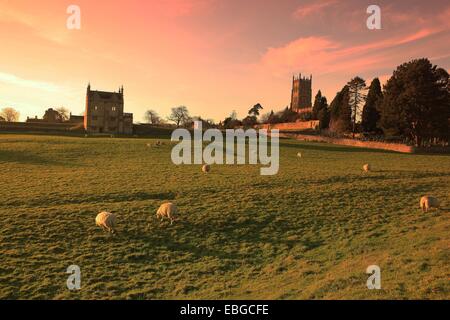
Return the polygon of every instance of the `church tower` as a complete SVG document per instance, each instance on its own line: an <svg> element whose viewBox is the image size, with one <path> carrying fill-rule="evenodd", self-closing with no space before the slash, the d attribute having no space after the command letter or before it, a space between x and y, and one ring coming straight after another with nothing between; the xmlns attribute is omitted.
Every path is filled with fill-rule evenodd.
<svg viewBox="0 0 450 320"><path fill-rule="evenodd" d="M307 77L302 77L300 73L298 76L293 76L292 88L291 97L291 103L290 107L292 111L299 113L304 113L312 111L312 74L309 78Z"/></svg>

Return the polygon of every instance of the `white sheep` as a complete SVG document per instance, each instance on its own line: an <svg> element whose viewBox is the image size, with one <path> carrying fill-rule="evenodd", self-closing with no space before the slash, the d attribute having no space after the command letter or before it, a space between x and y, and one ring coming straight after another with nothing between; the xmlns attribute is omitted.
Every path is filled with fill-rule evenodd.
<svg viewBox="0 0 450 320"><path fill-rule="evenodd" d="M363 169L365 172L369 172L371 169L371 168L370 164L365 164L363 165Z"/></svg>
<svg viewBox="0 0 450 320"><path fill-rule="evenodd" d="M204 166L203 164L202 170L205 174L206 173L210 172L211 168L210 169L210 165L206 164Z"/></svg>
<svg viewBox="0 0 450 320"><path fill-rule="evenodd" d="M302 154L303 153L299 152L297 153L297 157L302 158Z"/></svg>
<svg viewBox="0 0 450 320"><path fill-rule="evenodd" d="M171 226L173 223L173 221L177 220L176 215L177 217L178 211L177 206L170 202L166 203L164 203L160 206L158 210L157 209L156 217L162 221L165 217L169 219L171 222Z"/></svg>
<svg viewBox="0 0 450 320"><path fill-rule="evenodd" d="M96 224L96 225L109 232L114 233L116 232L115 228L116 224L116 218L115 214L108 212L102 212L97 215L95 220Z"/></svg>
<svg viewBox="0 0 450 320"><path fill-rule="evenodd" d="M428 211L428 209L435 207L433 208L439 208L440 204L439 200L437 198L429 196L422 196L420 200L420 207L424 213Z"/></svg>

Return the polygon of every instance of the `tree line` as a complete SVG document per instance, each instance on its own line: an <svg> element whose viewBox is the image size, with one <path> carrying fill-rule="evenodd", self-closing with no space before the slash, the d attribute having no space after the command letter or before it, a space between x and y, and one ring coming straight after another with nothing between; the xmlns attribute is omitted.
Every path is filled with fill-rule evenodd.
<svg viewBox="0 0 450 320"><path fill-rule="evenodd" d="M308 120L320 120L320 131L348 135L361 135L365 137L379 137L383 139L406 141L417 146L424 146L436 144L448 145L450 137L450 86L449 75L447 71L434 65L426 58L413 60L398 66L391 77L382 88L378 78L373 79L368 88L364 79L357 77L350 80L336 95L329 105L320 90L316 93L311 114L292 115L287 108L274 117L273 112L264 119L267 123L285 122L301 118Z"/></svg>
<svg viewBox="0 0 450 320"><path fill-rule="evenodd" d="M59 107L54 109L52 108L46 110L42 120L46 120L50 122L64 122L69 120L70 114L69 110L64 107ZM20 117L20 113L12 107L5 107L0 110L0 121L7 122L18 122Z"/></svg>
<svg viewBox="0 0 450 320"><path fill-rule="evenodd" d="M274 124L278 123L293 122L299 120L319 120L319 129L324 133L329 132L336 134L370 137L377 137L392 140L406 140L410 143L419 146L423 146L435 144L448 144L450 137L449 127L450 115L450 86L449 75L447 71L434 65L426 58L412 60L397 67L393 74L383 87L378 78L373 79L368 88L365 80L358 76L348 81L329 104L326 97L322 95L320 89L316 94L311 112L298 114L287 107L278 112L271 111L261 115L263 107L259 102L250 108L246 116L239 120L235 111L217 124L211 119L204 119L199 116L191 116L186 106L173 107L169 116L164 120L155 110L146 110L144 117L146 122L155 125L166 124L168 120L178 127L191 127L194 121L201 121L204 128L216 127L221 128L252 127L259 123ZM5 108L0 111L0 121L18 121L19 113L12 108ZM68 119L68 110L62 107L54 110L60 115L61 122Z"/></svg>

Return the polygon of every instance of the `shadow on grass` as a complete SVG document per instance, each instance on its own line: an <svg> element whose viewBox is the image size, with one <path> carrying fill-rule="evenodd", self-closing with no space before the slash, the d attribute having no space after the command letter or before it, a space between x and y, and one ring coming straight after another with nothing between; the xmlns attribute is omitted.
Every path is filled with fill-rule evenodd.
<svg viewBox="0 0 450 320"><path fill-rule="evenodd" d="M367 174L361 171L360 175L355 174L351 175L341 176L333 176L322 179L317 179L311 178L308 183L319 184L348 183L360 182L364 180L371 181L375 181L392 180L401 179L406 177L410 179L423 179L439 177L450 177L450 172L427 172L407 171L391 170L393 171L385 170L373 170Z"/></svg>
<svg viewBox="0 0 450 320"><path fill-rule="evenodd" d="M110 203L130 201L155 200L171 200L175 199L175 193L171 192L150 193L144 192L137 192L133 193L116 193L94 194L75 194L50 197L44 197L31 199L30 202L14 201L5 201L5 205L10 206L18 206L27 205L35 207L42 206L64 205L71 204L83 204L92 203L97 204L100 206L104 203Z"/></svg>
<svg viewBox="0 0 450 320"><path fill-rule="evenodd" d="M9 162L25 164L44 165L72 166L73 167L73 163L68 163L46 158L41 156L24 151L0 150L0 162Z"/></svg>
<svg viewBox="0 0 450 320"><path fill-rule="evenodd" d="M287 239L284 235L286 231L292 229L290 221L274 221L278 218L277 214L269 214L262 218L254 219L252 215L242 220L230 220L226 223L212 219L203 219L194 223L182 220L174 223L172 227L168 221L160 222L154 219L148 224L145 230L129 229L123 232L129 240L151 244L151 247L159 247L159 250L168 251L184 257L190 261L197 262L203 258L208 257L216 258L223 262L226 269L233 269L243 261L247 263L262 264L280 254L279 247L287 252L294 247L301 246L305 252L325 245L325 240L320 238L306 239L301 237L294 240ZM269 226L274 226L270 231L265 228ZM264 249L264 245L270 245L268 250ZM202 235L198 239L196 235Z"/></svg>
<svg viewBox="0 0 450 320"><path fill-rule="evenodd" d="M399 154L398 152L390 151L391 150L372 149L360 147L354 147L324 143L320 142L306 142L298 144L286 143L281 142L280 147L296 148L298 149L319 151L332 152L338 152L359 153L363 152L368 153L382 153Z"/></svg>

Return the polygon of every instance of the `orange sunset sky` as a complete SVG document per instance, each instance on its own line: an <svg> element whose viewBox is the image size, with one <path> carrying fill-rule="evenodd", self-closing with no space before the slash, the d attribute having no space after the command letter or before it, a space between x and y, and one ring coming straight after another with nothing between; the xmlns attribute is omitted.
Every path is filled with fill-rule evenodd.
<svg viewBox="0 0 450 320"><path fill-rule="evenodd" d="M428 57L434 64L450 70L450 2L442 0L369 1L359 0L325 0L321 1L191 0L144 1L132 0L73 0L69 1L53 0L0 0L0 108L13 107L20 111L22 121L28 116L42 116L46 108L64 106L76 114L83 114L86 87L89 80L93 89L111 91L125 85L125 111L134 113L135 122L142 121L145 109L154 109L162 116L168 116L171 106L186 105L192 114L220 121L236 109L239 117L244 117L248 109L258 102L262 104L265 112L281 109L289 104L292 73L313 74L313 96L320 88L330 102L338 90L352 77L359 75L369 83L375 75L385 82L397 65L415 58ZM381 6L382 30L368 30L366 26L367 8L371 3ZM81 8L81 30L66 29L67 7L73 3Z"/></svg>

